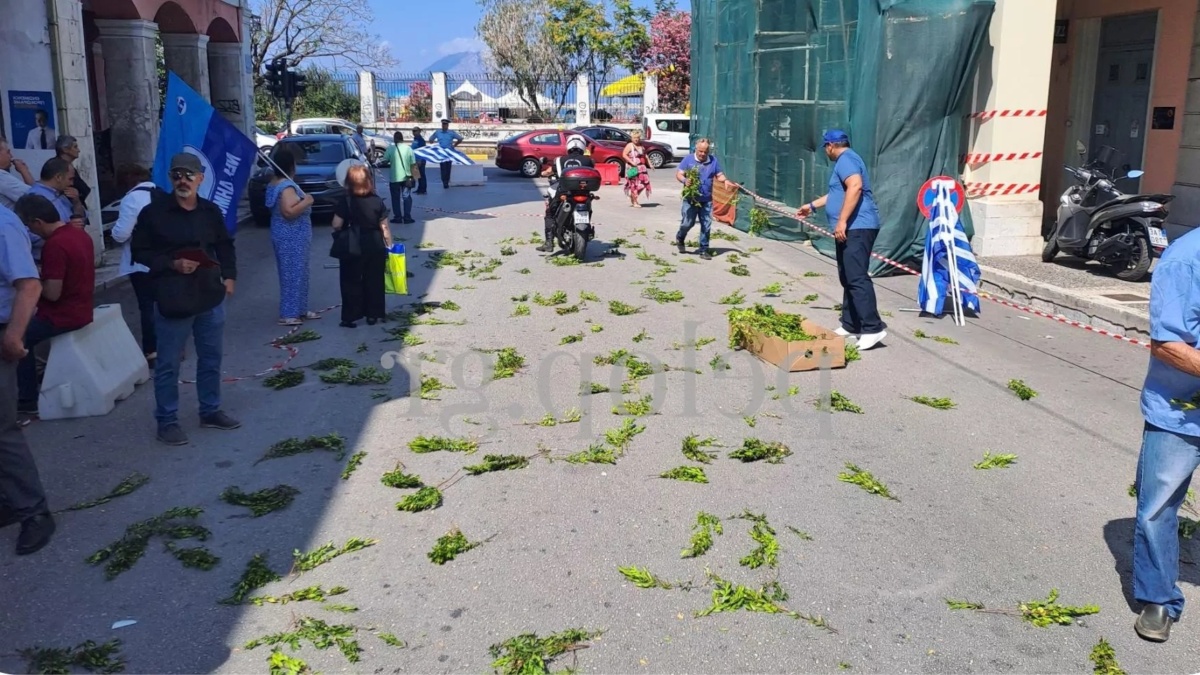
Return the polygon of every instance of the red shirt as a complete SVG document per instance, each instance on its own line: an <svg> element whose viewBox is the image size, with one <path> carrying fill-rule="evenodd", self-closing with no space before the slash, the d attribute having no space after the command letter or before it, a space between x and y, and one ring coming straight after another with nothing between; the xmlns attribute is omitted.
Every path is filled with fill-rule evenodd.
<svg viewBox="0 0 1200 675"><path fill-rule="evenodd" d="M59 280L63 281L61 294L58 301L40 300L36 315L59 329L74 330L90 324L93 319L93 300L95 284L94 246L91 238L84 229L69 225L65 225L55 230L45 242L42 253L42 281Z"/></svg>

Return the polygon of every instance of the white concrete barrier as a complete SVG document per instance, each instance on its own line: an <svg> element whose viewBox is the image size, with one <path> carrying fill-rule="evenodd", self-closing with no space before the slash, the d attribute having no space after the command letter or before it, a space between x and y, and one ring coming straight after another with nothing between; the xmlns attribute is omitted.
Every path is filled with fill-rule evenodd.
<svg viewBox="0 0 1200 675"><path fill-rule="evenodd" d="M122 315L120 305L96 306L93 322L81 329L52 338L39 399L39 417L44 420L106 415L113 410L117 401L125 399L133 393L136 386L151 379L148 364Z"/></svg>
<svg viewBox="0 0 1200 675"><path fill-rule="evenodd" d="M486 185L486 178L484 174L484 168L482 164L476 164L472 165L454 165L452 168L450 184L452 186ZM433 164L428 164L427 167L431 175L430 182L434 182L438 179L437 167Z"/></svg>

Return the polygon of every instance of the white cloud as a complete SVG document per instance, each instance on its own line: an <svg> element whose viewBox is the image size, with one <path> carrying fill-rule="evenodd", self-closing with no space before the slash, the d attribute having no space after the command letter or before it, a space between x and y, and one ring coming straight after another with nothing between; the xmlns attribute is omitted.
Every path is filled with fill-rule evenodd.
<svg viewBox="0 0 1200 675"><path fill-rule="evenodd" d="M438 53L443 56L455 53L477 51L483 51L484 45L478 38L472 37L460 37L440 44L437 48Z"/></svg>

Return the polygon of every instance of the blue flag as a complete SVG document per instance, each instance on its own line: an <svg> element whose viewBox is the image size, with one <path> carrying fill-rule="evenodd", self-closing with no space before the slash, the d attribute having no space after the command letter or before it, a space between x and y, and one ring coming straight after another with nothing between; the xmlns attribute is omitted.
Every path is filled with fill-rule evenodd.
<svg viewBox="0 0 1200 675"><path fill-rule="evenodd" d="M931 209L931 222L927 230L922 270L918 283L918 303L924 312L939 316L945 312L945 302L953 292L950 268L953 257L963 309L972 311L978 315L981 311L978 285L981 279L981 273L951 197L949 187L945 181L939 181L936 197Z"/></svg>
<svg viewBox="0 0 1200 675"><path fill-rule="evenodd" d="M174 189L168 175L171 158L177 153L186 152L197 156L204 170L204 179L198 191L199 196L215 203L225 215L226 226L231 236L236 233L238 218L238 204L256 163L257 147L251 139L218 114L212 106L173 72L169 72L162 122L154 166L154 182L168 193Z"/></svg>

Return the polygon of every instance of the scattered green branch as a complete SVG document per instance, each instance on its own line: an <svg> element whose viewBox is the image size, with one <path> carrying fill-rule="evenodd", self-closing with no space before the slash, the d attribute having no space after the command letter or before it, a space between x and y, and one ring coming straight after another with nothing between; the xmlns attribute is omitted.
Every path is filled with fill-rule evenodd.
<svg viewBox="0 0 1200 675"><path fill-rule="evenodd" d="M332 541L308 553L303 553L297 548L293 553L293 564L291 573L296 574L310 571L321 565L329 562L340 556L366 549L378 543L379 539L351 537L340 548L336 548Z"/></svg>
<svg viewBox="0 0 1200 675"><path fill-rule="evenodd" d="M750 520L753 522L749 535L758 545L754 550L739 561L741 565L754 569L764 566L775 568L778 563L779 542L775 536L776 532L769 524L765 516L753 514L745 510L742 515L734 517Z"/></svg>
<svg viewBox="0 0 1200 675"><path fill-rule="evenodd" d="M401 640L393 634L389 633L376 633L377 637L382 641L391 646L398 648L406 648L408 644Z"/></svg>
<svg viewBox="0 0 1200 675"><path fill-rule="evenodd" d="M438 392L454 388L453 386L444 384L440 379L429 375L421 374L419 384L419 398L423 400L432 400L439 401L441 400Z"/></svg>
<svg viewBox="0 0 1200 675"><path fill-rule="evenodd" d="M798 341L813 341L817 337L807 333L803 328L804 317L800 315L777 313L773 306L756 304L751 308L742 309L736 308L727 311L727 316L730 327L729 345L731 349L747 348L757 335L774 336L789 342Z"/></svg>
<svg viewBox="0 0 1200 675"><path fill-rule="evenodd" d="M844 347L844 356L846 363L850 363L861 360L861 354L856 344L846 343Z"/></svg>
<svg viewBox="0 0 1200 675"><path fill-rule="evenodd" d="M738 305L744 302L746 298L745 294L739 289L719 299L717 304L728 305Z"/></svg>
<svg viewBox="0 0 1200 675"><path fill-rule="evenodd" d="M231 505L248 507L254 517L259 517L275 511L284 509L291 504L300 491L293 487L285 484L281 484L271 488L266 488L249 494L242 492L238 486L227 487L220 496L222 500Z"/></svg>
<svg viewBox="0 0 1200 675"><path fill-rule="evenodd" d="M464 470L471 475L480 475L484 473L508 470L514 470L528 467L530 463L529 458L518 455L493 455L489 454L484 456L482 463L464 467Z"/></svg>
<svg viewBox="0 0 1200 675"><path fill-rule="evenodd" d="M1037 627L1047 627L1051 625L1073 625L1078 617L1096 614L1100 612L1099 606L1089 605L1077 607L1057 604L1059 594L1057 589L1051 589L1046 600L1034 600L1020 603L1016 609L987 609L980 603L946 599L949 609L961 609L1018 616Z"/></svg>
<svg viewBox="0 0 1200 675"><path fill-rule="evenodd" d="M627 566L625 567L618 567L618 571L629 581L639 588L647 589L652 588L659 588L667 590L674 588L673 584L658 577L645 568L641 568L634 566Z"/></svg>
<svg viewBox="0 0 1200 675"><path fill-rule="evenodd" d="M484 353L497 355L492 374L492 381L514 377L516 373L526 365L525 359L514 347L504 347L504 348L485 350L477 350Z"/></svg>
<svg viewBox="0 0 1200 675"><path fill-rule="evenodd" d="M434 487L427 486L419 489L417 492L407 496L395 505L398 510L414 513L434 509L440 506L444 500L441 491Z"/></svg>
<svg viewBox="0 0 1200 675"><path fill-rule="evenodd" d="M263 385L276 391L297 386L303 382L305 378L304 371L296 369L282 369L263 379Z"/></svg>
<svg viewBox="0 0 1200 675"><path fill-rule="evenodd" d="M944 600L949 608L953 610L977 610L984 609L984 604L965 600L958 600L946 598Z"/></svg>
<svg viewBox="0 0 1200 675"><path fill-rule="evenodd" d="M574 464L603 464L616 465L617 453L611 448L600 445L592 445L586 450L571 454L564 458L564 461Z"/></svg>
<svg viewBox="0 0 1200 675"><path fill-rule="evenodd" d="M983 460L973 465L975 469L984 470L989 470L995 468L1006 468L1015 463L1017 459L1017 455L1013 454L1003 454L993 455L990 451L985 451Z"/></svg>
<svg viewBox="0 0 1200 675"><path fill-rule="evenodd" d="M344 366L339 366L320 376L321 381L330 384L364 385L379 384L385 384L391 381L392 375L390 371L381 370L374 366L361 367L355 373L351 368Z"/></svg>
<svg viewBox="0 0 1200 675"><path fill-rule="evenodd" d="M856 414L864 414L864 410L844 395L834 389L830 395L830 411L855 413ZM827 410L823 407L824 402L818 398L814 403L818 410Z"/></svg>
<svg viewBox="0 0 1200 675"><path fill-rule="evenodd" d="M645 307L636 307L618 300L613 300L608 303L609 312L618 316L626 316L636 314L643 311Z"/></svg>
<svg viewBox="0 0 1200 675"><path fill-rule="evenodd" d="M459 529L455 528L448 533L438 538L433 548L426 556L435 564L442 565L454 559L459 555L480 546L483 542L469 542L463 533Z"/></svg>
<svg viewBox="0 0 1200 675"><path fill-rule="evenodd" d="M100 498L75 504L62 511L75 511L88 509L105 504L118 497L127 495L149 482L150 477L139 472L134 472L123 480L108 493Z"/></svg>
<svg viewBox="0 0 1200 675"><path fill-rule="evenodd" d="M340 461L345 458L345 439L336 433L320 436L310 436L304 439L290 438L276 443L270 447L263 457L256 461L255 464L268 460L288 457L320 450L334 453L336 460Z"/></svg>
<svg viewBox="0 0 1200 675"><path fill-rule="evenodd" d="M807 621L810 625L835 633L837 632L821 616L811 616L789 610L778 604L785 599L786 595L777 583L771 583L757 590L741 585L736 585L709 573L710 578L714 584L712 595L712 606L704 610L696 612L694 616L701 617L722 612L735 612L741 610L774 614L782 614Z"/></svg>
<svg viewBox="0 0 1200 675"><path fill-rule="evenodd" d="M408 448L415 453L422 454L441 451L452 452L460 452L472 454L478 450L479 445L478 441L468 438L451 438L439 436L427 436L421 435L409 441Z"/></svg>
<svg viewBox="0 0 1200 675"><path fill-rule="evenodd" d="M692 466L680 466L665 472L659 475L660 478L670 479L687 482L691 482L705 484L709 482L703 468Z"/></svg>
<svg viewBox="0 0 1200 675"><path fill-rule="evenodd" d="M677 290L665 291L654 286L650 286L642 292L642 297L655 301L661 304L673 302L681 302L684 298L683 293Z"/></svg>
<svg viewBox="0 0 1200 675"><path fill-rule="evenodd" d="M1009 381L1008 388L1012 391L1023 401L1027 401L1037 396L1037 392L1026 385L1023 380L1014 379Z"/></svg>
<svg viewBox="0 0 1200 675"><path fill-rule="evenodd" d="M857 485L870 494L878 495L894 501L901 501L893 495L885 484L877 480L870 472L866 471L851 463L845 463L847 471L838 474L839 481Z"/></svg>
<svg viewBox="0 0 1200 675"><path fill-rule="evenodd" d="M779 282L772 282L758 291L760 293L766 295L773 296L781 294L785 290L785 286Z"/></svg>
<svg viewBox="0 0 1200 675"><path fill-rule="evenodd" d="M559 344L562 345L571 344L581 342L584 338L584 333L580 332L579 333L567 335L561 338Z"/></svg>
<svg viewBox="0 0 1200 675"><path fill-rule="evenodd" d="M531 313L529 306L524 304L518 304L514 309L512 316L514 317L525 316L529 316Z"/></svg>
<svg viewBox="0 0 1200 675"><path fill-rule="evenodd" d="M278 597L270 596L259 596L250 598L245 601L258 606L269 604L287 604L293 602L312 601L323 602L329 597L334 597L348 592L348 588L340 586L333 587L327 591L320 585L314 585Z"/></svg>
<svg viewBox="0 0 1200 675"><path fill-rule="evenodd" d="M955 408L956 404L949 398L945 397L941 397L937 398L919 395L911 397L910 400L916 403L940 410L947 410Z"/></svg>
<svg viewBox="0 0 1200 675"><path fill-rule="evenodd" d="M788 525L787 528L800 539L806 541L812 541L813 537L806 532L798 529L792 526Z"/></svg>
<svg viewBox="0 0 1200 675"><path fill-rule="evenodd" d="M97 551L86 559L87 563L94 566L106 562L105 569L106 579L111 580L131 568L144 554L152 537L161 536L170 540L178 540L194 538L204 542L211 534L209 530L197 524L181 522L187 520L193 520L203 513L203 509L196 507L175 507L159 515L128 526L121 539Z"/></svg>
<svg viewBox="0 0 1200 675"><path fill-rule="evenodd" d="M323 650L336 646L350 663L358 663L362 649L356 640L352 639L357 630L353 625L331 625L319 619L308 617L300 617L294 622L292 631L269 635L249 641L244 645L244 649L251 650L263 645L287 645L294 651L299 651L302 641L307 641L315 648ZM272 663L276 661L275 654L283 655L281 651L272 651Z"/></svg>
<svg viewBox="0 0 1200 675"><path fill-rule="evenodd" d="M624 415L636 417L641 417L649 415L653 413L653 407L652 394L646 394L639 399L629 400L623 400L621 404L612 408L612 414L617 415Z"/></svg>
<svg viewBox="0 0 1200 675"><path fill-rule="evenodd" d="M763 231L772 227L769 215L764 209L755 207L751 209L749 217L750 223L747 232L753 236L761 236Z"/></svg>
<svg viewBox="0 0 1200 675"><path fill-rule="evenodd" d="M352 455L347 465L342 473L342 479L347 481L356 470L357 470L368 453L364 451L361 451Z"/></svg>
<svg viewBox="0 0 1200 675"><path fill-rule="evenodd" d="M233 594L228 598L218 601L222 604L235 605L243 603L248 595L255 590L275 581L281 580L281 576L269 568L266 561L266 553L260 553L253 556L239 580L234 586Z"/></svg>
<svg viewBox="0 0 1200 675"><path fill-rule="evenodd" d="M1094 664L1093 675L1126 675L1126 673L1120 666L1116 657L1115 650L1102 636L1090 652L1089 658Z"/></svg>
<svg viewBox="0 0 1200 675"><path fill-rule="evenodd" d="M738 264L733 266L729 268L729 271L736 276L749 277L750 273L748 269L745 265Z"/></svg>
<svg viewBox="0 0 1200 675"><path fill-rule="evenodd" d="M565 653L576 651L587 647L586 642L600 636L604 631L591 632L579 628L567 630L541 639L535 633L525 633L491 646L488 653L496 660L490 666L501 675L530 675L550 673L548 665L553 659Z"/></svg>
<svg viewBox="0 0 1200 675"><path fill-rule="evenodd" d="M785 458L793 454L786 444L779 442L767 442L754 438L746 438L743 443L742 447L730 453L729 458L737 459L745 463L764 460L771 464L782 464Z"/></svg>
<svg viewBox="0 0 1200 675"><path fill-rule="evenodd" d="M274 341L276 345L289 345L322 339L320 335L311 329L308 329L289 334Z"/></svg>
<svg viewBox="0 0 1200 675"><path fill-rule="evenodd" d="M382 475L381 479L381 483L389 487L401 489L414 489L424 487L422 480L416 474L408 474L404 473L403 465L399 463L395 469Z"/></svg>
<svg viewBox="0 0 1200 675"><path fill-rule="evenodd" d="M548 296L544 296L539 292L534 294L532 301L536 304L547 307L565 304L570 300L566 292L560 290L555 292Z"/></svg>
<svg viewBox="0 0 1200 675"><path fill-rule="evenodd" d="M101 644L88 640L74 647L62 648L42 648L36 647L17 650L17 654L27 660L28 672L49 674L70 673L72 668L82 668L95 673L123 673L126 666L124 659L119 653L121 644L119 638Z"/></svg>
<svg viewBox="0 0 1200 675"><path fill-rule="evenodd" d="M703 450L703 448L716 446L720 447L718 440L713 437L701 438L695 434L691 434L684 439L682 443L682 454L689 460L705 464L711 464L717 456L716 452Z"/></svg>
<svg viewBox="0 0 1200 675"><path fill-rule="evenodd" d="M357 366L357 363L349 359L341 358L327 358L319 361L310 366L313 370L322 371L327 371L339 368L353 368Z"/></svg>
<svg viewBox="0 0 1200 675"><path fill-rule="evenodd" d="M681 558L694 558L705 554L713 544L713 534L723 535L723 527L719 518L709 513L699 511L693 530L693 534L690 540L688 548L681 551Z"/></svg>

